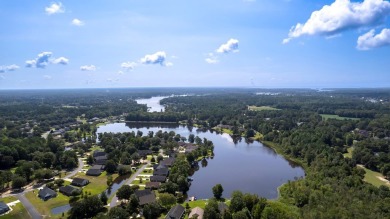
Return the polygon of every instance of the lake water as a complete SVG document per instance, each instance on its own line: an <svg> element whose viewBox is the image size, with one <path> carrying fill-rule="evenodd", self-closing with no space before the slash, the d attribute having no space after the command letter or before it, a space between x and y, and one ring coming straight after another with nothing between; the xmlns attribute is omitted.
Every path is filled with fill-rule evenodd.
<svg viewBox="0 0 390 219"><path fill-rule="evenodd" d="M97 133L112 132L116 133L121 132L142 131L145 136L150 130L155 133L159 130L168 131L173 131L178 134L187 138L191 134L197 135L202 138L206 138L214 142L214 158L199 163L199 170L195 172L192 177L194 180L187 194L202 199L213 197L212 187L219 183L224 187L223 197L229 198L234 189L256 194L269 199L274 199L278 197L277 188L290 180L294 180L305 175L304 171L300 166L296 165L279 155L272 149L265 146L259 142L247 143L243 138L239 141L235 143L231 137L227 134L219 134L209 131L204 132L173 124L152 124L114 123L98 127Z"/></svg>
<svg viewBox="0 0 390 219"><path fill-rule="evenodd" d="M160 100L165 99L163 98L167 98L170 96L156 96L158 97L154 97L146 99L136 99L136 102L139 104L146 104L148 108L148 112L163 112L165 111L165 107L162 105L160 105Z"/></svg>

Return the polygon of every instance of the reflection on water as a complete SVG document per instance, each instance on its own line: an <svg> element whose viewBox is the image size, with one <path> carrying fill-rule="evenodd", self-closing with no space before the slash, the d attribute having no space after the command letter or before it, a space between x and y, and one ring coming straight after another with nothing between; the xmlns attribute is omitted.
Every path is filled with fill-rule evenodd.
<svg viewBox="0 0 390 219"><path fill-rule="evenodd" d="M135 101L139 104L146 104L149 112L163 112L165 111L165 107L162 105L160 105L160 100L165 99L163 98L167 98L170 96L157 96L159 97L154 97L146 99L138 99Z"/></svg>
<svg viewBox="0 0 390 219"><path fill-rule="evenodd" d="M277 188L284 183L304 176L304 170L299 166L285 159L273 150L256 141L253 142L247 141L243 138L237 138L235 142L228 134L219 134L210 131L194 130L185 126L174 124L158 124L115 123L98 127L97 133L112 132L137 132L139 129L145 136L150 130L155 133L159 130L168 131L172 131L182 136L187 137L191 134L198 135L201 139L206 138L214 142L214 151L215 155L213 159L205 159L199 162L199 170L194 172L193 179L188 195L200 198L207 198L214 197L211 188L218 183L222 184L224 191L223 196L229 198L233 190L240 190L244 192L254 193L267 198L272 199L277 198Z"/></svg>

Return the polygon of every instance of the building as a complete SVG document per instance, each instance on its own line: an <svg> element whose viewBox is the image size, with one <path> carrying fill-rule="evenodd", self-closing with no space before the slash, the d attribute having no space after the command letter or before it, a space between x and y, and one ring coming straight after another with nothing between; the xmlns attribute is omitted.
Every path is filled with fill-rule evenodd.
<svg viewBox="0 0 390 219"><path fill-rule="evenodd" d="M181 219L183 217L185 210L185 208L184 207L180 205L175 205L177 206L172 207L166 216L165 219Z"/></svg>
<svg viewBox="0 0 390 219"><path fill-rule="evenodd" d="M152 189L150 190L159 189L161 184L160 182L159 182L147 182L145 186L146 189Z"/></svg>
<svg viewBox="0 0 390 219"><path fill-rule="evenodd" d="M93 154L94 159L95 158L101 156L106 156L106 153L103 151L94 151Z"/></svg>
<svg viewBox="0 0 390 219"><path fill-rule="evenodd" d="M93 176L98 176L102 173L104 169L104 165L93 165L86 173L86 175Z"/></svg>
<svg viewBox="0 0 390 219"><path fill-rule="evenodd" d="M107 155L102 155L104 156L97 156L93 159L95 159L95 164L100 165L105 165L107 161Z"/></svg>
<svg viewBox="0 0 390 219"><path fill-rule="evenodd" d="M171 158L168 158L159 162L161 163L159 164L164 165L168 167L171 167L173 164L175 160L175 158L173 157L169 157Z"/></svg>
<svg viewBox="0 0 390 219"><path fill-rule="evenodd" d="M89 180L81 178L74 178L72 181L71 185L77 186L80 187L86 186L89 182Z"/></svg>
<svg viewBox="0 0 390 219"><path fill-rule="evenodd" d="M72 186L66 185L68 186L63 186L59 188L59 191L63 194L67 196L73 196L77 194L80 194L81 190Z"/></svg>
<svg viewBox="0 0 390 219"><path fill-rule="evenodd" d="M46 201L57 196L57 193L53 190L47 187L43 187L45 188L40 189L38 193L38 198L39 196L42 200Z"/></svg>
<svg viewBox="0 0 390 219"><path fill-rule="evenodd" d="M158 176L154 175L150 177L150 182L157 182L164 183L166 181L167 177L165 176Z"/></svg>
<svg viewBox="0 0 390 219"><path fill-rule="evenodd" d="M156 202L156 197L153 191L149 190L150 189L147 189L143 190L136 190L134 193L137 197L139 201L139 205L142 206L146 204L148 204Z"/></svg>
<svg viewBox="0 0 390 219"><path fill-rule="evenodd" d="M203 219L204 211L203 209L199 207L196 207L192 209L189 215L189 218L192 218Z"/></svg>
<svg viewBox="0 0 390 219"><path fill-rule="evenodd" d="M0 214L2 214L8 212L10 209L8 205L3 202L0 202Z"/></svg>
<svg viewBox="0 0 390 219"><path fill-rule="evenodd" d="M158 176L168 176L169 172L169 169L167 168L162 168L154 170L153 175Z"/></svg>

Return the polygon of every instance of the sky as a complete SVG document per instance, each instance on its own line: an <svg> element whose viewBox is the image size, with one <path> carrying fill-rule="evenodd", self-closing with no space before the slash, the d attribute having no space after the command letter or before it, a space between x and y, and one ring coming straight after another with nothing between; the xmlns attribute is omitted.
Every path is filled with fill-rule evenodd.
<svg viewBox="0 0 390 219"><path fill-rule="evenodd" d="M358 1L342 0L158 0L97 0L91 1L71 0L55 1L5 0L0 2L0 89L48 89L81 88L166 87L245 87L274 88L331 88L390 87L390 2L385 0L362 0Z"/></svg>

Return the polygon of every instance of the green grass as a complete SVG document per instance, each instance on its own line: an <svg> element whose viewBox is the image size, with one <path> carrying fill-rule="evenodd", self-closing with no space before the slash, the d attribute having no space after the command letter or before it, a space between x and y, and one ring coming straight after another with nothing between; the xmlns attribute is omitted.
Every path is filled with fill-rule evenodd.
<svg viewBox="0 0 390 219"><path fill-rule="evenodd" d="M186 203L188 203L191 209L197 207L201 207L199 208L205 209L205 207L208 202L208 200L198 200L194 201L185 202L182 204L181 205L185 207L186 207Z"/></svg>
<svg viewBox="0 0 390 219"><path fill-rule="evenodd" d="M341 117L337 115L327 114L320 114L324 121L325 120L331 119L342 120L360 120L359 118L345 117Z"/></svg>
<svg viewBox="0 0 390 219"><path fill-rule="evenodd" d="M358 165L358 167L364 169L366 173L363 180L377 187L381 186L382 185L386 185L384 186L390 187L390 183L386 183L386 182L379 179L379 177L385 178L384 177L381 173L370 170L366 168L361 165Z"/></svg>
<svg viewBox="0 0 390 219"><path fill-rule="evenodd" d="M87 186L83 187L83 192L91 193L91 195L96 195L101 193L105 190L107 189L107 176L106 172L104 172L99 176L98 177L92 176L88 176L83 173L79 173L73 178L80 177L78 178L88 179L90 182ZM113 174L112 177L114 181L118 174L117 174Z"/></svg>
<svg viewBox="0 0 390 219"><path fill-rule="evenodd" d="M10 208L12 208L12 211L8 212L9 213L2 216L0 216L1 219L20 219L31 218L27 211L22 204L23 203L18 203ZM0 198L0 201L7 203L5 204L18 200L14 197L6 197L4 198Z"/></svg>
<svg viewBox="0 0 390 219"><path fill-rule="evenodd" d="M256 133L254 137L255 140L262 140L263 138L263 134L259 133L261 132L256 132Z"/></svg>
<svg viewBox="0 0 390 219"><path fill-rule="evenodd" d="M353 147L351 147L347 148L347 150L348 152L344 154L343 154L345 158L352 158L352 154L354 149Z"/></svg>
<svg viewBox="0 0 390 219"><path fill-rule="evenodd" d="M57 197L44 201L38 197L37 198L38 190L35 190L35 193L31 192L26 193L26 197L37 210L41 215L52 215L51 213L51 209L68 204L69 204L69 197L66 196L61 193L57 192Z"/></svg>
<svg viewBox="0 0 390 219"><path fill-rule="evenodd" d="M275 110L279 110L281 109L273 108L275 107L265 106L248 106L248 110L253 111L266 111Z"/></svg>

